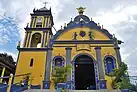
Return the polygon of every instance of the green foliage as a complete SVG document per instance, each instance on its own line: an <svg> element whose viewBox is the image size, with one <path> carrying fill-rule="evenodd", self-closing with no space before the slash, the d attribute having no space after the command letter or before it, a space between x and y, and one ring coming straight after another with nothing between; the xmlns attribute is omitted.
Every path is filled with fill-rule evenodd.
<svg viewBox="0 0 137 92"><path fill-rule="evenodd" d="M120 68L116 68L111 72L113 73L108 74L112 77L116 77L115 78L112 83L113 88L116 88L116 83L123 81L120 79L125 76L128 76L127 72L128 68L126 64L123 62L122 62L119 67Z"/></svg>
<svg viewBox="0 0 137 92"><path fill-rule="evenodd" d="M128 76L128 71L127 73L128 68L126 64L123 62L122 62L119 67L119 68L114 69L113 72L110 73L109 76L114 77L116 78L112 81L112 84L113 88L120 89L125 89L136 90L136 86L130 83L130 80Z"/></svg>
<svg viewBox="0 0 137 92"><path fill-rule="evenodd" d="M131 87L131 85L129 80L126 76L126 78L121 78L121 82L116 83L115 85L117 89L130 89Z"/></svg>
<svg viewBox="0 0 137 92"><path fill-rule="evenodd" d="M130 81L128 77L124 77L126 78L121 78L122 81L115 84L115 87L118 89L129 89L133 91L137 91L137 86L135 86L135 85L130 83Z"/></svg>
<svg viewBox="0 0 137 92"><path fill-rule="evenodd" d="M15 64L14 60L12 56L7 54L8 53L0 53L0 59L4 61L5 62L12 64Z"/></svg>
<svg viewBox="0 0 137 92"><path fill-rule="evenodd" d="M55 67L52 74L53 78L52 80L56 86L57 83L63 83L67 81L67 76L71 74L71 65L66 65L66 67Z"/></svg>

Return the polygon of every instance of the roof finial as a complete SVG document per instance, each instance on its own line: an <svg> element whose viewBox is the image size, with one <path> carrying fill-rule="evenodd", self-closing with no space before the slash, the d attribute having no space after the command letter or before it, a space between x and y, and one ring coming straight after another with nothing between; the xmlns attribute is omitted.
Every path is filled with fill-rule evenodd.
<svg viewBox="0 0 137 92"><path fill-rule="evenodd" d="M98 23L97 26L100 26L100 23Z"/></svg>
<svg viewBox="0 0 137 92"><path fill-rule="evenodd" d="M62 27L61 25L61 29L62 31Z"/></svg>
<svg viewBox="0 0 137 92"><path fill-rule="evenodd" d="M66 25L68 24L64 23L64 28L68 26Z"/></svg>
<svg viewBox="0 0 137 92"><path fill-rule="evenodd" d="M81 7L77 8L79 15L83 15L83 13L86 8L79 6Z"/></svg>
<svg viewBox="0 0 137 92"><path fill-rule="evenodd" d="M71 22L72 20L74 18L71 18Z"/></svg>
<svg viewBox="0 0 137 92"><path fill-rule="evenodd" d="M92 22L92 17L91 20Z"/></svg>
<svg viewBox="0 0 137 92"><path fill-rule="evenodd" d="M102 29L104 29L103 24L101 28Z"/></svg>
<svg viewBox="0 0 137 92"><path fill-rule="evenodd" d="M43 2L45 9L48 2L44 1L46 2Z"/></svg>
<svg viewBox="0 0 137 92"><path fill-rule="evenodd" d="M18 43L17 48L20 48L21 42L19 40Z"/></svg>

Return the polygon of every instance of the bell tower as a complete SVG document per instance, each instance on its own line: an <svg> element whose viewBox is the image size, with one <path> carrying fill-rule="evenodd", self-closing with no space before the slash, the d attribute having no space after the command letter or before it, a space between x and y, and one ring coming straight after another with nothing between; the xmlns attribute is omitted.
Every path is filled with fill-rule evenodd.
<svg viewBox="0 0 137 92"><path fill-rule="evenodd" d="M51 38L53 34L51 28L52 30L52 27L54 23L53 24L53 19L51 11L51 8L49 9L46 8L46 6L40 9L34 9L32 14L30 14L31 16L31 20L30 24L27 25L25 29L26 31L24 42L23 47L26 48L42 48L48 46L49 39Z"/></svg>
<svg viewBox="0 0 137 92"><path fill-rule="evenodd" d="M35 86L36 85L42 85L42 84L46 77L49 82L49 77L48 77L50 73L50 64L46 61L51 61L51 53L49 57L49 54L51 49L50 44L52 42L50 42L53 35L52 30L52 26L54 25L53 20L52 11L51 13L51 8L49 9L46 8L46 6L44 7L39 9L35 9L34 8L33 13L29 14L31 15L31 20L25 28L25 36L23 46L18 46L17 48L19 52L17 60L16 72L15 75L20 75L30 73L31 75L30 79L31 78L33 78L31 82L31 85ZM19 77L14 79L14 82L17 83L24 80L23 79L22 77Z"/></svg>

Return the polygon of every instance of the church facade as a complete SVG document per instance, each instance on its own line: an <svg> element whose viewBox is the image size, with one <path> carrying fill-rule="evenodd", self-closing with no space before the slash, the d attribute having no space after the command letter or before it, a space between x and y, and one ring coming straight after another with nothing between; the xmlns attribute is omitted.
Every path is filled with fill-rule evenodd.
<svg viewBox="0 0 137 92"><path fill-rule="evenodd" d="M25 35L24 42L22 47L18 46L17 48L19 51L17 64L15 76L16 75L31 73L31 79L32 77L31 84L33 86L37 86L39 85L46 89L48 88L53 89L53 86L51 82L51 75L52 71L56 66L63 67L70 64L72 65L71 74L68 78L68 80L65 84L69 85L70 89L80 90L95 89L93 90L102 89L112 89L112 79L109 75L109 73L111 73L114 68L118 68L120 63L121 63L121 58L118 44L121 44L121 41L116 39L114 35L110 34L108 30L105 29L98 24L93 21L92 19L87 16L83 14L85 8L81 7L77 8L78 12L78 15L67 24L63 24L65 25L53 35L52 28L54 24L51 9L46 9L48 8L44 7L43 8L35 10L34 8L33 13L29 14L31 15L31 21L29 26L28 24L25 30ZM18 82L22 80L23 78L24 77L19 77L14 79L14 82Z"/></svg>

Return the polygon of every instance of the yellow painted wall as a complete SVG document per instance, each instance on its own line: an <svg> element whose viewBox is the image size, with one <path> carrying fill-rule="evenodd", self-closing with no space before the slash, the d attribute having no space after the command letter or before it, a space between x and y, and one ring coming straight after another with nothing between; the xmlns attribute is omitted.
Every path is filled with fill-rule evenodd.
<svg viewBox="0 0 137 92"><path fill-rule="evenodd" d="M115 57L116 60L116 58L115 51L113 47L102 47L101 50L102 60L102 64L104 65L102 65L104 70L105 78L107 81L107 88L111 90L112 89L111 85L112 81L112 78L107 76L105 73L104 64L104 57L107 55L111 55ZM96 52L94 48L96 47L91 47L91 51L81 50L83 51L78 51L77 52L76 47L72 47L72 54L71 58L72 56L71 61L75 58L76 55L84 53L83 54L85 54L85 53L91 55L96 61ZM65 60L66 58L65 59L66 55L66 52L65 47L57 47L53 49L53 58L56 56L63 56ZM118 67L118 64L117 65Z"/></svg>
<svg viewBox="0 0 137 92"><path fill-rule="evenodd" d="M46 57L46 52L44 51L36 51L38 52L34 51L29 52L27 51L21 51L19 56L18 63L16 71L16 74L15 75L30 73L32 73L32 84L35 85L41 84L44 78L45 69ZM34 63L33 67L28 66L30 65L30 61L32 57L34 59ZM20 77L16 77L14 81L15 82L21 82L19 81L23 79Z"/></svg>
<svg viewBox="0 0 137 92"><path fill-rule="evenodd" d="M84 27L82 28L78 28L72 29L62 33L58 38L58 40L72 40L73 38L74 31L75 32L77 32L77 36L78 34L77 39L82 40L89 40L88 32L91 31L93 34L95 38L93 39L98 40L109 40L109 38L103 33L94 29L86 28L88 27ZM79 35L80 31L85 31L86 32L86 36L84 37L82 37Z"/></svg>
<svg viewBox="0 0 137 92"><path fill-rule="evenodd" d="M101 50L102 60L103 65L102 65L104 70L104 74L105 74L104 63L104 57L107 55L111 55L115 57L116 60L116 56L115 51L113 45L114 44L81 44L81 45L77 44L54 44L53 53L53 59L56 56L63 56L65 60L66 58L65 59L66 55L66 51L65 48L70 46L72 48L71 61L73 60L76 55L84 53L91 55L96 61L96 52L94 48L97 46L101 46ZM74 31L75 32L77 32L77 40L89 40L88 32L91 31L92 31L95 38L93 39L96 40L110 40L105 34L96 30L87 28L74 28L76 29L68 30L68 31L63 33L59 36L57 40L72 40L73 38ZM105 77L106 81L107 79L107 87L110 91L112 89L111 85L112 81L112 78L107 76L106 74ZM89 45L90 49L90 51L84 50L77 51L77 48L75 48L79 45L79 47L83 48L82 45L84 45L86 45L84 46ZM81 30L86 32L87 35L85 37L81 37L79 34ZM55 47L57 46L63 46L61 47Z"/></svg>
<svg viewBox="0 0 137 92"><path fill-rule="evenodd" d="M31 72L32 73L32 77L34 77L32 81L32 84L37 85L37 84L41 84L43 79L44 79L45 68L46 56L46 52L39 51L37 52L29 51L31 52L20 52L20 54L17 67L16 74L16 75L21 74L27 73ZM103 68L104 68L104 60L105 55L109 55L108 54L113 56L116 57L114 47L113 49L113 44L80 44L56 44L53 46L65 46L63 47L53 47L52 58L54 58L56 56L62 56L66 61L66 52L65 48L69 46L71 47L72 46L71 62L75 57L76 55L84 53L91 55L96 61L96 52L94 48L97 46L104 46L101 49L102 60L103 66L102 64ZM89 40L88 32L91 31L92 31L94 38L94 40L109 40L109 38L103 33L99 31L92 29L84 27L82 28L77 28L69 30L63 33L59 36L57 40L72 40L74 32L77 32L77 40ZM107 76L105 76L105 78L107 81L107 87L108 89L112 89L111 84L111 78ZM34 58L34 67L30 68L29 65L31 57L32 58ZM80 31L84 31L86 32L86 36L84 37L82 37L79 35ZM90 51L85 50L81 50L79 51L78 52L77 47L81 48L85 48L89 50ZM31 37L34 33L36 33L37 32L42 34L43 33L39 31L32 31ZM20 80L21 78L15 78L15 82L21 81ZM104 47L106 46L111 46L109 47ZM105 73L105 69L104 69L104 73ZM51 87L52 88L53 88L52 84ZM40 35L42 36L44 35ZM30 41L31 43L31 40Z"/></svg>

